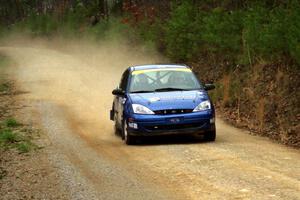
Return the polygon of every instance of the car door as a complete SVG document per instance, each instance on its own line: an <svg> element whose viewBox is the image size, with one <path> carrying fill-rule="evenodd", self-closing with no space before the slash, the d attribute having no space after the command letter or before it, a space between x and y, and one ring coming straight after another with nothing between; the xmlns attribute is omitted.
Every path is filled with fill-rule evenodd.
<svg viewBox="0 0 300 200"><path fill-rule="evenodd" d="M128 85L129 70L126 70L123 74L120 82L119 87L121 90L125 91L125 95L119 96L121 95L116 96L115 102L116 110L115 108L115 113L117 116L117 122L119 127L121 127L123 119L124 105L127 99L126 98L127 85Z"/></svg>

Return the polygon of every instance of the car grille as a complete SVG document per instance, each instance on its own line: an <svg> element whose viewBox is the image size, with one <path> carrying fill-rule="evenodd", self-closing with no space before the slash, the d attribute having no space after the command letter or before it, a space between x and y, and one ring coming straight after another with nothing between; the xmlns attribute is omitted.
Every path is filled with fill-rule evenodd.
<svg viewBox="0 0 300 200"><path fill-rule="evenodd" d="M202 122L202 123L183 124L177 124L163 125L147 126L145 126L145 128L152 131L159 130L178 130L183 129L196 128L200 128L206 125L206 122Z"/></svg>
<svg viewBox="0 0 300 200"><path fill-rule="evenodd" d="M157 115L164 115L179 114L190 113L194 111L191 109L170 109L168 110L158 110L153 112Z"/></svg>

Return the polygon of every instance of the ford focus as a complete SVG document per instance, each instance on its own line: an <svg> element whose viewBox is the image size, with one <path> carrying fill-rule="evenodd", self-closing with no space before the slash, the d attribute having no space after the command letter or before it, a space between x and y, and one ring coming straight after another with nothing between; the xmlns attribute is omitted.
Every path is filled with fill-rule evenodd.
<svg viewBox="0 0 300 200"><path fill-rule="evenodd" d="M140 66L133 66L126 69L121 78L120 84L112 93L114 97L112 108L110 112L110 118L114 123L115 133L120 135L126 144L133 144L137 137L141 137L161 135L183 134L196 135L203 135L206 141L214 141L216 137L215 116L215 112L214 107L208 95L208 90L214 89L214 85L210 84L202 84L193 72L188 66L180 65L144 65Z"/></svg>

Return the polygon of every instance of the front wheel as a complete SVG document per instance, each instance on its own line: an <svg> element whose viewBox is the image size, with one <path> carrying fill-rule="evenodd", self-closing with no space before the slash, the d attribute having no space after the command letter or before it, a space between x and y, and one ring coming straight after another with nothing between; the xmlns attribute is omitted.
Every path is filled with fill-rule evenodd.
<svg viewBox="0 0 300 200"><path fill-rule="evenodd" d="M114 134L118 136L120 136L122 131L120 131L122 130L118 127L116 114L114 114Z"/></svg>
<svg viewBox="0 0 300 200"><path fill-rule="evenodd" d="M135 139L134 136L130 135L128 132L128 128L127 121L124 121L122 130L123 134L123 139L125 143L125 144L130 145L134 144L135 143Z"/></svg>
<svg viewBox="0 0 300 200"><path fill-rule="evenodd" d="M207 132L204 136L204 140L210 142L215 141L216 137L216 130L211 131Z"/></svg>

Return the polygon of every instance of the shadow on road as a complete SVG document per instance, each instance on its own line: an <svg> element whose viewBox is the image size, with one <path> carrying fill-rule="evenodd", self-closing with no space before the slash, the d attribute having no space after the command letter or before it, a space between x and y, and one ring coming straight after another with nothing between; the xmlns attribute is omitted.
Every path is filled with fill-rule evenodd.
<svg viewBox="0 0 300 200"><path fill-rule="evenodd" d="M139 146L158 145L169 145L188 144L207 143L203 138L203 136L199 136L183 135L170 135L168 136L154 136L138 138L135 145Z"/></svg>

